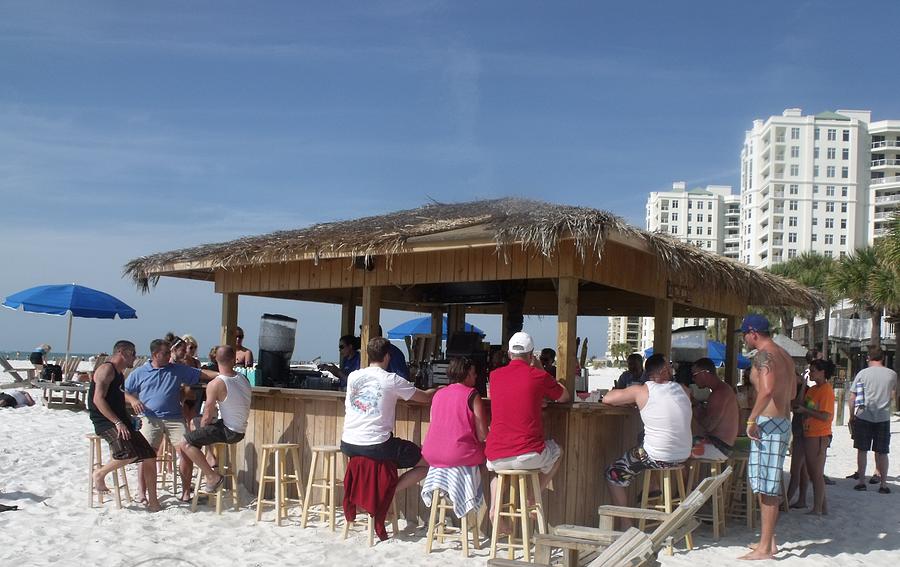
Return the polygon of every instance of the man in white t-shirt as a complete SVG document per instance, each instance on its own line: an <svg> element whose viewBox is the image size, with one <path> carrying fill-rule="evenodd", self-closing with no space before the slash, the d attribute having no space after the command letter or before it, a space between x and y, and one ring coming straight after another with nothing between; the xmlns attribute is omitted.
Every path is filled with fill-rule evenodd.
<svg viewBox="0 0 900 567"><path fill-rule="evenodd" d="M386 371L390 363L390 342L385 338L377 337L370 340L367 346L369 366L352 372L347 379L344 426L341 441L341 451L349 457L363 456L378 460L394 462L399 469L411 469L400 476L397 486L398 491L413 485L426 476L429 464L421 457L421 448L410 441L394 437L395 411L397 401L401 399L429 403L435 390L424 391L416 388L412 383L397 374Z"/></svg>

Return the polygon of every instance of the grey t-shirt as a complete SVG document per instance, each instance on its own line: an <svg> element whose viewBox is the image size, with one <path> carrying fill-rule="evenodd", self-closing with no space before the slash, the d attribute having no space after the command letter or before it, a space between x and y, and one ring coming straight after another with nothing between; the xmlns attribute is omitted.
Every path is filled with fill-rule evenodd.
<svg viewBox="0 0 900 567"><path fill-rule="evenodd" d="M889 421L891 417L890 410L892 393L897 389L897 373L890 369L885 367L872 366L862 370L856 376L850 391L853 392L857 383L862 383L864 396L865 408L857 417L870 422L882 422Z"/></svg>

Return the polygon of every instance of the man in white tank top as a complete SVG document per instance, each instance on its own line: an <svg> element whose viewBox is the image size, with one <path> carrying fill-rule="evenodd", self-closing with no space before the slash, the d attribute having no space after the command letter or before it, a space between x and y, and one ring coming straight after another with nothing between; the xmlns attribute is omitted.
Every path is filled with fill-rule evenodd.
<svg viewBox="0 0 900 567"><path fill-rule="evenodd" d="M692 444L691 422L692 408L689 392L683 385L672 381L673 372L670 364L663 354L655 354L646 360L644 372L648 379L646 383L633 385L623 389L612 390L603 397L603 403L616 406L636 404L645 427L645 435L643 444L633 448L606 469L606 476L613 505L627 506L626 488L637 474L645 470L664 468L679 465L690 456Z"/></svg>
<svg viewBox="0 0 900 567"><path fill-rule="evenodd" d="M246 431L249 416L252 393L250 384L245 376L234 371L236 353L233 347L226 345L217 348L216 353L219 375L207 385L205 405L200 428L186 434L180 446L185 455L202 470L207 482L207 492L215 492L224 481L224 477L214 471L201 452L201 447L217 443L233 444L242 440ZM183 498L189 496L190 487L185 487Z"/></svg>

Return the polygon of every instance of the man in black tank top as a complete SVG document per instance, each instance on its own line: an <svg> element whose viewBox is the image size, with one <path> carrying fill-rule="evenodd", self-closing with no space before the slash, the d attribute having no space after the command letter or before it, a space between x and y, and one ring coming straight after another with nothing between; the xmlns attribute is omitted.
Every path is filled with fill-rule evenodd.
<svg viewBox="0 0 900 567"><path fill-rule="evenodd" d="M109 492L105 482L106 475L127 464L141 461L143 471L149 480L148 493L148 510L157 512L160 508L156 493L156 478L155 452L140 432L134 430L125 406L124 377L124 370L132 366L136 356L136 347L131 341L120 340L114 346L112 356L96 370L90 386L88 404L90 417L97 435L102 437L109 444L112 459L107 463L92 473L95 489L99 492Z"/></svg>

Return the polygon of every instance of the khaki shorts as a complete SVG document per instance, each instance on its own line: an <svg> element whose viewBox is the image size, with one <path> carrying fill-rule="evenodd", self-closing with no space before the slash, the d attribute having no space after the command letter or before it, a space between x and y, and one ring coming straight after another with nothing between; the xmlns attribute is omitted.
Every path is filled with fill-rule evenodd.
<svg viewBox="0 0 900 567"><path fill-rule="evenodd" d="M161 443L163 435L165 435L173 447L177 447L185 437L186 433L186 428L182 419L165 419L144 417L142 427L140 432L154 449L158 449Z"/></svg>
<svg viewBox="0 0 900 567"><path fill-rule="evenodd" d="M540 453L532 452L516 456L487 461L487 468L492 471L505 470L534 470L538 469L543 473L548 473L561 456L561 450L556 442L551 439L545 440L545 449Z"/></svg>

